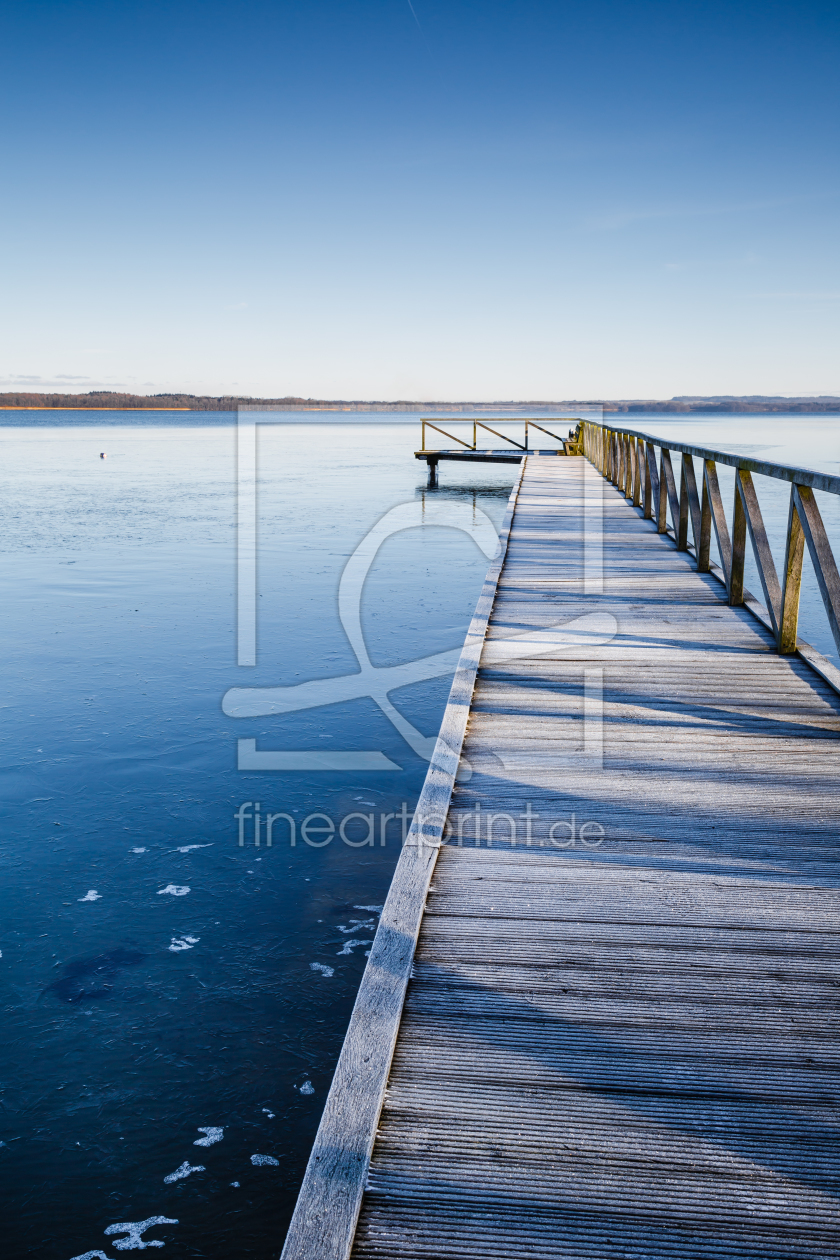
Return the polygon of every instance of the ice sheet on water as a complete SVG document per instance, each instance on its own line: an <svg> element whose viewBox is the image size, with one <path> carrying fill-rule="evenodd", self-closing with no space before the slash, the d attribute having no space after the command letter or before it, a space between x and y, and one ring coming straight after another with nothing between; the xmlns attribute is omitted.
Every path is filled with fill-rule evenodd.
<svg viewBox="0 0 840 1260"><path fill-rule="evenodd" d="M80 902L92 902L98 899L101 899L101 895L95 890L89 890L85 896L77 899Z"/></svg>
<svg viewBox="0 0 840 1260"><path fill-rule="evenodd" d="M177 886L173 884L168 884L167 886L159 890L157 895L169 894L175 896L182 896L187 894L191 891L189 886Z"/></svg>
<svg viewBox="0 0 840 1260"><path fill-rule="evenodd" d="M324 977L330 977L334 975L334 968L317 962L310 963L310 968L314 971L321 973Z"/></svg>
<svg viewBox="0 0 840 1260"><path fill-rule="evenodd" d="M279 1160L270 1156L259 1154L253 1154L250 1158L251 1164L257 1166L279 1166Z"/></svg>

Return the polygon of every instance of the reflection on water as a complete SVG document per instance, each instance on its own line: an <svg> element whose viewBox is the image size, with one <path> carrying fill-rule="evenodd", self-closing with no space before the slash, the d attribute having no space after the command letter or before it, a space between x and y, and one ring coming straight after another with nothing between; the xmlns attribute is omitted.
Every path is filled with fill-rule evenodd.
<svg viewBox="0 0 840 1260"><path fill-rule="evenodd" d="M289 714L239 719L224 716L220 700L231 687L281 687L353 673L359 666L338 615L337 592L343 566L374 523L396 504L451 498L500 523L516 467L442 466L440 490L425 491L425 466L412 458L419 430L412 425L286 426L260 429L257 666L235 665L234 431L228 417L141 417L129 424L60 423L19 414L0 433L4 508L0 553L6 602L1 644L5 661L0 985L4 1025L2 1140L7 1253L56 1260L164 1243L173 1254L277 1256L387 887L427 766L369 696ZM460 647L488 563L479 546L462 532L430 525L389 536L376 555L364 587L360 616L371 661L381 667ZM237 772L235 751L240 737L273 750L380 750L396 771ZM738 417L738 441L773 445L773 458L784 460L796 425L796 462L840 460L837 421ZM426 737L436 734L450 679L436 676L390 694L396 709ZM771 539L777 547L787 508L759 483ZM802 632L825 651L832 647L807 590ZM276 815L272 847L255 847L255 819ZM701 425L667 419L668 432Z"/></svg>

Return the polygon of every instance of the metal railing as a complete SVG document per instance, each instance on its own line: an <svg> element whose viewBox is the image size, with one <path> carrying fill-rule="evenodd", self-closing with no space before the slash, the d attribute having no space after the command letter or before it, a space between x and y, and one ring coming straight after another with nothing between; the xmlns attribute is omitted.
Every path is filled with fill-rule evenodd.
<svg viewBox="0 0 840 1260"><path fill-rule="evenodd" d="M421 450L434 449L426 447L426 426L470 450L477 451L477 429L483 429L520 450L527 452L532 448L529 444L529 428L535 428L561 444L565 454L579 453L576 447L574 430L570 430L567 439L550 431L532 419L524 419L524 444L499 432L480 420L472 420L473 430L472 444L445 431L430 420L422 419L422 441ZM561 423L580 424L574 417L557 417ZM517 418L517 423L523 422Z"/></svg>
<svg viewBox="0 0 840 1260"><path fill-rule="evenodd" d="M797 652L797 631L804 550L807 545L835 643L840 652L840 575L814 495L814 489L840 495L840 477L661 438L640 431L582 421L578 434L583 455L650 519L655 519L659 533L673 533L678 550L689 551L689 525L698 571L710 571L711 535L714 531L730 606L745 603L744 574L747 535L752 545L770 624L779 654L791 654ZM791 483L783 572L780 580L771 551L751 474L756 473ZM719 463L736 469L731 536L726 518L717 473ZM698 490L693 457L702 460L702 489ZM681 454L678 494L672 452ZM667 516L670 509L672 531L668 529Z"/></svg>

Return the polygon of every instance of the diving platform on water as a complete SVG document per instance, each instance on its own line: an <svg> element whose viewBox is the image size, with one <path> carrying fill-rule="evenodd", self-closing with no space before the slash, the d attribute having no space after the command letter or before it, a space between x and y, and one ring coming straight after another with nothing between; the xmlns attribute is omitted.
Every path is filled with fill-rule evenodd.
<svg viewBox="0 0 840 1260"><path fill-rule="evenodd" d="M284 1249L283 1260L508 1260L659 1260L771 1260L840 1257L840 1046L837 1035L840 909L840 670L796 637L796 618L804 549L810 552L836 638L840 638L840 581L812 489L840 493L840 478L662 442L647 435L584 424L578 456L525 456L456 674L435 752L376 935ZM752 471L791 482L787 553L780 578L766 542ZM765 597L763 606L742 587L747 536L753 544ZM731 532L722 508L716 463L737 468ZM722 567L709 560L714 529Z"/></svg>
<svg viewBox="0 0 840 1260"><path fill-rule="evenodd" d="M435 488L438 484L438 465L439 461L519 464L526 453L546 456L574 454L577 450L574 430L570 430L566 439L546 429L532 419L524 420L524 444L502 434L481 421L473 420L473 444L445 431L428 419L422 421L422 448L415 452L415 459L426 461L428 469L428 488ZM543 450L535 450L529 447L529 436L532 428L558 442L560 447ZM459 444L458 448L426 448L426 431L427 427ZM485 430L509 444L507 448L494 449L477 447L478 428Z"/></svg>

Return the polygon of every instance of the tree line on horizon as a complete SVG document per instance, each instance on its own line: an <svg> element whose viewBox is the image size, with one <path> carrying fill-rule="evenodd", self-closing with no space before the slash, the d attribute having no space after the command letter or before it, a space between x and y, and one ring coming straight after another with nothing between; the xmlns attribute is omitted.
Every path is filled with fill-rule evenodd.
<svg viewBox="0 0 840 1260"><path fill-rule="evenodd" d="M233 411L240 406L269 407L287 410L304 410L326 408L414 411L448 408L454 411L499 408L602 406L609 413L659 412L673 414L688 413L840 413L840 397L724 396L680 396L670 399L523 401L487 402L373 401L305 399L300 397L258 398L247 396L204 396L182 393L140 395L103 390L95 390L80 394L14 392L0 393L0 409L57 409Z"/></svg>

